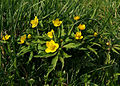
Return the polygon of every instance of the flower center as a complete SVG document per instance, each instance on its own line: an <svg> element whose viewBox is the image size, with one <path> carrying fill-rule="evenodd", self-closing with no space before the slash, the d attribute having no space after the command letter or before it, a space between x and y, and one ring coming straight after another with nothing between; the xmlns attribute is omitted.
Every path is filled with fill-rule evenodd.
<svg viewBox="0 0 120 86"><path fill-rule="evenodd" d="M53 45L49 48L52 50L54 50L56 46L54 45Z"/></svg>

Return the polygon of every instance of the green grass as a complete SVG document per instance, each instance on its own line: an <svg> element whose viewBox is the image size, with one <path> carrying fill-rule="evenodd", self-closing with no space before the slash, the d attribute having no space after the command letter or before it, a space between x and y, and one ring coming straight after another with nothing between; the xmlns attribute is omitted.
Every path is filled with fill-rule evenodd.
<svg viewBox="0 0 120 86"><path fill-rule="evenodd" d="M11 85L15 86L17 85L23 86L30 85L37 86L37 85L41 86L49 84L51 86L56 86L54 85L63 86L119 86L120 84L120 62L119 64L120 58L120 28L120 0L0 0L0 29L1 33L0 48L0 86L8 85L7 86ZM45 45L46 41L51 40L45 35L49 30L54 29L56 33L54 40L60 44L61 44L61 51L59 48L58 52L52 54L40 53L45 50L46 46ZM78 31L77 27L80 23L86 25L85 31L82 31L83 39L77 42L74 37L75 33ZM28 33L32 34L32 39L26 41L30 43L30 46L25 44L20 45L18 42L20 41L20 37L25 34L30 34ZM37 28L32 28L30 22L36 15L39 19L39 23ZM54 27L51 21L57 18L64 22L59 28ZM10 39L6 41L2 41L2 35L6 34L11 35ZM80 20L76 21L73 19L76 15L80 16ZM93 37L94 32L98 33L98 37ZM63 39L63 46L59 40ZM110 46L105 45L109 41Z"/></svg>

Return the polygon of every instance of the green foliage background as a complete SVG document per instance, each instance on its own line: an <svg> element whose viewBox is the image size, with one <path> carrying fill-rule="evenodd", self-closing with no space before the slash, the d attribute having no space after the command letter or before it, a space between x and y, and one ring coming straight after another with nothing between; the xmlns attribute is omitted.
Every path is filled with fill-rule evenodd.
<svg viewBox="0 0 120 86"><path fill-rule="evenodd" d="M0 30L3 35L7 33L11 35L11 37L8 41L4 41L0 40L0 86L8 85L7 86L11 85L16 86L25 86L29 85L38 86L48 85L53 86L57 85L60 86L120 86L120 76L119 78L120 72L120 32L119 34L120 28L120 0L0 0ZM60 43L59 39L63 39L63 47L56 52L52 54L47 54L41 51L45 51L45 44L46 40L49 40L46 34L50 29L54 29L56 33L58 28L54 27L51 21L58 18L64 22L60 27L61 29L61 33L60 37L56 38L56 41ZM76 27L80 24L78 23L82 23L86 25L86 29L82 33L84 37L82 41L76 41L74 36L77 31ZM32 34L32 39L26 41L30 43L30 45L25 45L27 44L22 45L18 44L18 42L23 34L28 34ZM39 20L39 24L37 28L31 28L30 22L36 15ZM80 20L76 22L73 18L77 15L80 15ZM98 36L94 38L93 33L98 31ZM106 44L108 41L110 44L108 47ZM57 34L60 32L59 30Z"/></svg>

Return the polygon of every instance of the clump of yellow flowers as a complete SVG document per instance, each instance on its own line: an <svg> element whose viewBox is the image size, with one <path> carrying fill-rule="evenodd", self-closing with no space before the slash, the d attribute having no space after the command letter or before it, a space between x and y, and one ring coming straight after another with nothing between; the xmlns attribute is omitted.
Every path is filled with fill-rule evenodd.
<svg viewBox="0 0 120 86"><path fill-rule="evenodd" d="M60 26L62 23L62 21L59 21L58 17L57 19L52 21L52 22L56 28L57 27Z"/></svg>
<svg viewBox="0 0 120 86"><path fill-rule="evenodd" d="M23 44L26 39L26 34L22 36L21 36L20 40L20 44Z"/></svg>
<svg viewBox="0 0 120 86"><path fill-rule="evenodd" d="M3 36L2 39L3 40L8 40L11 36L7 34L8 35Z"/></svg>
<svg viewBox="0 0 120 86"><path fill-rule="evenodd" d="M52 29L51 31L47 33L48 37L53 38L54 30Z"/></svg>
<svg viewBox="0 0 120 86"><path fill-rule="evenodd" d="M79 20L80 18L80 16L76 16L75 15L74 20Z"/></svg>
<svg viewBox="0 0 120 86"><path fill-rule="evenodd" d="M45 51L47 53L53 52L52 53L56 51L59 47L59 44L54 42L52 39L51 41L47 41L46 43L46 47L47 47Z"/></svg>
<svg viewBox="0 0 120 86"><path fill-rule="evenodd" d="M80 32L76 32L75 37L77 40L80 39L84 38L83 37L81 31Z"/></svg>
<svg viewBox="0 0 120 86"><path fill-rule="evenodd" d="M32 28L35 28L38 24L38 19L36 15L34 19L35 20L31 20Z"/></svg>
<svg viewBox="0 0 120 86"><path fill-rule="evenodd" d="M85 24L79 24L78 28L81 30L85 30Z"/></svg>

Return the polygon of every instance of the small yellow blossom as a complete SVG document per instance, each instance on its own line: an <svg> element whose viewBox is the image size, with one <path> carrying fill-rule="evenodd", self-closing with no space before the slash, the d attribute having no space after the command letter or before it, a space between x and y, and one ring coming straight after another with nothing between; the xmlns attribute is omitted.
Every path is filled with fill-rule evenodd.
<svg viewBox="0 0 120 86"><path fill-rule="evenodd" d="M80 16L76 16L75 15L74 20L79 20L80 18Z"/></svg>
<svg viewBox="0 0 120 86"><path fill-rule="evenodd" d="M110 42L107 42L106 45L109 46L110 44Z"/></svg>
<svg viewBox="0 0 120 86"><path fill-rule="evenodd" d="M76 32L75 37L77 40L80 39L84 38L83 37L81 32Z"/></svg>
<svg viewBox="0 0 120 86"><path fill-rule="evenodd" d="M78 28L81 30L85 30L85 24L79 24Z"/></svg>
<svg viewBox="0 0 120 86"><path fill-rule="evenodd" d="M31 34L28 34L28 39L30 39L31 38Z"/></svg>
<svg viewBox="0 0 120 86"><path fill-rule="evenodd" d="M8 35L3 36L2 39L3 40L8 40L11 36L7 34Z"/></svg>
<svg viewBox="0 0 120 86"><path fill-rule="evenodd" d="M26 39L26 34L22 36L21 36L20 40L20 44L23 44Z"/></svg>
<svg viewBox="0 0 120 86"><path fill-rule="evenodd" d="M35 20L31 20L32 28L35 28L38 24L38 19L36 15L34 19Z"/></svg>
<svg viewBox="0 0 120 86"><path fill-rule="evenodd" d="M97 32L94 32L94 33L95 38L98 34Z"/></svg>
<svg viewBox="0 0 120 86"><path fill-rule="evenodd" d="M52 39L51 41L47 41L46 43L47 49L44 51L47 53L53 52L52 53L56 51L59 47L59 44L54 42Z"/></svg>
<svg viewBox="0 0 120 86"><path fill-rule="evenodd" d="M47 33L48 37L53 38L54 30L52 29L51 31Z"/></svg>
<svg viewBox="0 0 120 86"><path fill-rule="evenodd" d="M55 27L57 27L61 25L62 21L59 21L58 17L57 19L52 21L52 23L53 23Z"/></svg>

